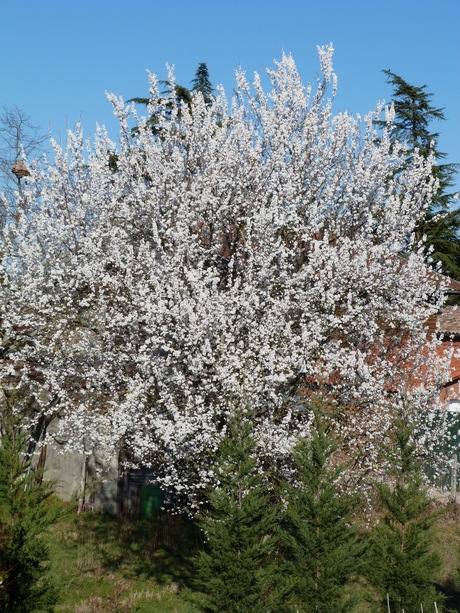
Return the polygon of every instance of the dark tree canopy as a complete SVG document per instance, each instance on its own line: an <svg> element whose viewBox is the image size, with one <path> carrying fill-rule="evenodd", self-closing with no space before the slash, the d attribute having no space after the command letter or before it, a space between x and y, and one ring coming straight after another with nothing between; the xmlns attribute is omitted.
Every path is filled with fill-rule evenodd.
<svg viewBox="0 0 460 613"><path fill-rule="evenodd" d="M210 103L213 93L213 87L210 81L208 69L206 63L200 63L195 73L195 77L192 81L192 90L186 87L177 83L171 82L167 80L161 80L160 83L165 87L161 94L161 100L171 112L175 102L179 109L185 107L191 109L192 98L193 92L201 92L206 103ZM139 97L134 97L127 101L147 106L149 103L149 98ZM149 118L153 134L158 134L157 121L157 117L153 116ZM137 126L132 131L137 133Z"/></svg>
<svg viewBox="0 0 460 613"><path fill-rule="evenodd" d="M192 92L201 92L206 102L209 102L212 97L213 93L213 87L209 77L209 72L206 63L200 63L195 73L195 77L192 81Z"/></svg>
<svg viewBox="0 0 460 613"><path fill-rule="evenodd" d="M433 168L433 173L439 182L439 188L426 217L420 220L417 231L420 238L426 234L428 244L432 245L434 261L441 262L443 272L460 280L460 209L452 209L455 201L455 194L451 192L459 165L452 163L446 164L440 163L447 155L437 149L439 133L431 129L432 121L445 121L444 109L435 107L432 103L432 94L427 91L427 85L415 86L410 84L401 77L390 70L383 70L388 82L393 88L393 101L395 112L395 121L392 135L394 139L407 144L407 160L409 164L414 150L418 149L425 158L433 152L437 163Z"/></svg>

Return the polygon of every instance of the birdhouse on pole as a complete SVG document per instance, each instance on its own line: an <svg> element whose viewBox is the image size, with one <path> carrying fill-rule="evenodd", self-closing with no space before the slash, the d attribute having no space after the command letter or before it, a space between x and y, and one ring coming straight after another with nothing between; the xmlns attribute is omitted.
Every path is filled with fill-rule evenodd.
<svg viewBox="0 0 460 613"><path fill-rule="evenodd" d="M19 179L23 178L30 175L30 173L24 161L20 160L17 160L11 169L13 173Z"/></svg>

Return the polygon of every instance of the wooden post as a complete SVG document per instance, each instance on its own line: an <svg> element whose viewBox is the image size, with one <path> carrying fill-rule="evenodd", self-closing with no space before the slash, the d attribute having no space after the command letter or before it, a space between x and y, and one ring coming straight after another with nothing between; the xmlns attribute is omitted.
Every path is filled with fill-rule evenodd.
<svg viewBox="0 0 460 613"><path fill-rule="evenodd" d="M456 500L457 490L457 486L458 462L458 458L456 453L455 453L452 458L451 479L451 498L454 502Z"/></svg>
<svg viewBox="0 0 460 613"><path fill-rule="evenodd" d="M87 476L88 458L85 452L83 463L82 464L81 471L80 494L78 501L77 514L80 514L84 509L86 496L87 480Z"/></svg>

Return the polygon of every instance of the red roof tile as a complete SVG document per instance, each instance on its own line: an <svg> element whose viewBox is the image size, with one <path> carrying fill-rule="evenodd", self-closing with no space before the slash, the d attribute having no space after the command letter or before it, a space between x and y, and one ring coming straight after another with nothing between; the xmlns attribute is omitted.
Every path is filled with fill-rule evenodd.
<svg viewBox="0 0 460 613"><path fill-rule="evenodd" d="M439 331L447 335L460 335L460 306L447 306L443 309L442 313L437 316L437 327Z"/></svg>

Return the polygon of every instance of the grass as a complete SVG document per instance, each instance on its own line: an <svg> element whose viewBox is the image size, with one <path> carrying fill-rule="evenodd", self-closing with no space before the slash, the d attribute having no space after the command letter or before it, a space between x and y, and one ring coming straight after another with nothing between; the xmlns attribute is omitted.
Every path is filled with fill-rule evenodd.
<svg viewBox="0 0 460 613"><path fill-rule="evenodd" d="M190 589L193 583L191 558L199 546L199 533L191 522L179 517L162 516L152 521L121 521L108 516L86 513L80 516L75 516L55 526L48 536L51 559L51 576L60 589L60 598L55 612L93 613L164 612L191 613L201 610L196 605L200 599L200 594Z"/></svg>
<svg viewBox="0 0 460 613"><path fill-rule="evenodd" d="M67 613L195 613L201 610L202 595L194 588L192 558L200 546L200 535L193 523L182 517L161 515L150 521L145 520L125 521L103 515L86 513L79 516L72 515L52 528L47 537L51 556L51 576L61 590L56 612ZM460 577L458 572L460 544L460 506L452 505L446 509L436 529L436 548L443 560L443 567L438 579L438 586L449 597L446 605L453 611L460 611ZM356 613L370 613L375 610L370 602L366 602L369 592L368 587L361 579L352 586L352 592L360 603L355 609Z"/></svg>
<svg viewBox="0 0 460 613"><path fill-rule="evenodd" d="M435 548L441 557L443 563L441 572L438 577L438 583L437 587L446 595L447 599L445 605L453 611L460 611L460 505L451 502L444 510L444 512L436 528Z"/></svg>

